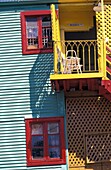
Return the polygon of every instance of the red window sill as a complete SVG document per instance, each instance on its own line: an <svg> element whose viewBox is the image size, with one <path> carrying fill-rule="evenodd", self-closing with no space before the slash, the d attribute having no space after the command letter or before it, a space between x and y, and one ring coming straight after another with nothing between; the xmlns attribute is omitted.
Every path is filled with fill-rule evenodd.
<svg viewBox="0 0 111 170"><path fill-rule="evenodd" d="M42 53L40 54L44 53L42 54L47 53L53 53L53 49L36 49L30 50L26 49L28 50L23 50L22 53L25 54L39 54Z"/></svg>
<svg viewBox="0 0 111 170"><path fill-rule="evenodd" d="M52 165L59 165L66 164L66 160L62 160L58 159L60 160L57 159L55 160L46 160L42 161L44 160L38 161L36 160L35 162L35 160L27 163L27 166L39 166Z"/></svg>

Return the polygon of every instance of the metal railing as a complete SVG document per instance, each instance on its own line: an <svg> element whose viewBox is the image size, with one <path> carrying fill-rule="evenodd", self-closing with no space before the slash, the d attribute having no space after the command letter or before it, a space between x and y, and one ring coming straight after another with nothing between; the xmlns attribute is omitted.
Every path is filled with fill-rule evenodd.
<svg viewBox="0 0 111 170"><path fill-rule="evenodd" d="M66 56L67 51L75 51L77 56L80 60L80 64L82 69L82 73L87 72L87 73L92 72L98 72L99 68L98 67L98 55L97 40L76 40L72 41L73 40L69 41L55 41L54 44L54 54L55 52L54 61L54 69L55 73L64 73L64 63L66 63L67 62L63 62L70 56L75 57L72 52L69 52L69 56ZM70 72L73 73L75 72Z"/></svg>

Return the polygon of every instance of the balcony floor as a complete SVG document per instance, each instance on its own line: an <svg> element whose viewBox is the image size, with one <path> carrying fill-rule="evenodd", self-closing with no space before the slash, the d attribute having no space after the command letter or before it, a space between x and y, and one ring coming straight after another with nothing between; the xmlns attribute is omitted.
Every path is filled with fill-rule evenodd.
<svg viewBox="0 0 111 170"><path fill-rule="evenodd" d="M93 78L102 78L103 76L103 74L101 73L95 72L97 73L93 72L95 73L87 73L73 74L51 74L50 76L50 80L63 80L66 79L64 80L73 79L80 79Z"/></svg>

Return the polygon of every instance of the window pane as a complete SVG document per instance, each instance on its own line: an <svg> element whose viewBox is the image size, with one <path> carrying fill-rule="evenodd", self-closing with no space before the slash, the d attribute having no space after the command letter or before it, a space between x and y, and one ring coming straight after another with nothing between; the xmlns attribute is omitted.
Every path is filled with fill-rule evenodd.
<svg viewBox="0 0 111 170"><path fill-rule="evenodd" d="M40 146L43 147L43 136L32 136L32 147L36 147Z"/></svg>
<svg viewBox="0 0 111 170"><path fill-rule="evenodd" d="M54 148L49 148L49 154L50 158L60 158L60 148L58 147Z"/></svg>
<svg viewBox="0 0 111 170"><path fill-rule="evenodd" d="M59 144L59 135L49 135L48 138L49 146L58 146Z"/></svg>
<svg viewBox="0 0 111 170"><path fill-rule="evenodd" d="M44 16L46 17L42 17L42 39L43 47L46 48L51 48L52 46L52 36L51 21L51 17L49 16Z"/></svg>
<svg viewBox="0 0 111 170"><path fill-rule="evenodd" d="M55 134L59 133L59 123L48 123L48 134Z"/></svg>
<svg viewBox="0 0 111 170"><path fill-rule="evenodd" d="M51 27L51 16L50 15L48 16L43 16L42 19L42 27Z"/></svg>
<svg viewBox="0 0 111 170"><path fill-rule="evenodd" d="M38 46L38 29L37 22L37 18L32 18L34 17L30 18L32 17L28 17L26 18L26 22L27 36L27 43L29 48L37 48Z"/></svg>
<svg viewBox="0 0 111 170"><path fill-rule="evenodd" d="M38 159L43 158L44 153L43 152L43 148L33 148L32 151L32 156L34 159Z"/></svg>
<svg viewBox="0 0 111 170"><path fill-rule="evenodd" d="M32 124L32 135L39 134L43 134L43 124L39 123L37 124Z"/></svg>

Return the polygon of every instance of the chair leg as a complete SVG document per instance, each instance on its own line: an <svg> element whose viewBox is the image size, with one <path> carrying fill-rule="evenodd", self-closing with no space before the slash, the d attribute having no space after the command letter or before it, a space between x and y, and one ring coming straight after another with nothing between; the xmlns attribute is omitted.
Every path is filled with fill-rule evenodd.
<svg viewBox="0 0 111 170"><path fill-rule="evenodd" d="M79 75L79 68L77 66L77 72Z"/></svg>
<svg viewBox="0 0 111 170"><path fill-rule="evenodd" d="M81 66L79 66L80 73L82 73L81 68Z"/></svg>

